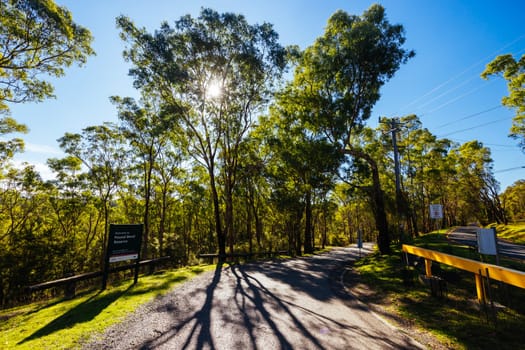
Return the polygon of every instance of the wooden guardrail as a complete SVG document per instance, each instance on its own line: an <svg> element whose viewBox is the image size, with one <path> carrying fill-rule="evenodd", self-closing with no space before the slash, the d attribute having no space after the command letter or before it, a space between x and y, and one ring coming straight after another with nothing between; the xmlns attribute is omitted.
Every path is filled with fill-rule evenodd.
<svg viewBox="0 0 525 350"><path fill-rule="evenodd" d="M67 295L73 297L74 295L74 287L77 282L99 277L103 276L103 271L98 271L94 272L90 272L72 276L50 281L37 284L27 287L27 292L33 292L46 289L63 286L68 286L67 289L73 292L73 295ZM170 257L168 256L153 259L143 260L139 262L139 266L152 266L162 261L167 261ZM110 273L118 272L128 270L136 267L135 263L114 267L109 269Z"/></svg>
<svg viewBox="0 0 525 350"><path fill-rule="evenodd" d="M427 277L432 277L431 266L433 261L441 263L474 273L478 300L482 301L486 299L482 283L482 278L484 277L499 281L521 288L525 289L525 272L520 271L507 268L496 265L481 262L431 250L409 245L403 245L402 250L407 253L425 258L425 272Z"/></svg>
<svg viewBox="0 0 525 350"><path fill-rule="evenodd" d="M223 255L222 258L226 259L227 258L250 258L250 259L256 256L266 256L270 257L278 255L287 254L289 254L289 252L285 250L280 250L282 251L267 252L263 252L241 253L231 253ZM214 259L222 257L221 256L221 255L217 253L206 253L204 254L199 254L197 257L201 259L209 259L213 262Z"/></svg>

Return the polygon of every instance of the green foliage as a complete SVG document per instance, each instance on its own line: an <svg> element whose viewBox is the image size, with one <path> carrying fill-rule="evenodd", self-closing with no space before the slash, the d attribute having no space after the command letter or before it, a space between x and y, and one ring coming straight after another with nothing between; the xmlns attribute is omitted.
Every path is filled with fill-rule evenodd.
<svg viewBox="0 0 525 350"><path fill-rule="evenodd" d="M512 185L506 188L501 197L502 204L505 209L508 216L511 221L525 220L525 180L519 180Z"/></svg>
<svg viewBox="0 0 525 350"><path fill-rule="evenodd" d="M499 55L491 62L487 64L486 68L481 75L485 80L492 75L501 75L507 82L509 95L502 98L502 105L516 109L516 114L513 119L513 124L510 131L510 136L516 139L520 140L520 146L525 152L525 55L522 55L520 59L516 60L511 54Z"/></svg>
<svg viewBox="0 0 525 350"><path fill-rule="evenodd" d="M360 16L350 15L340 10L333 14L328 21L324 34L305 50L295 72L293 85L289 86L295 103L301 106L302 118L309 122L313 130L324 134L341 148L349 147L350 136L354 130L358 131L363 122L369 118L373 106L379 98L379 88L392 77L402 64L414 55L413 51L408 51L402 48L405 41L404 30L401 25L392 25L388 21L383 7L377 4L372 6Z"/></svg>
<svg viewBox="0 0 525 350"><path fill-rule="evenodd" d="M5 166L7 161L11 159L15 153L22 152L24 148L24 143L22 139L18 138L15 138L7 141L1 140L0 143L0 165ZM0 120L0 136L12 133L27 133L28 131L27 126L17 123L13 118L9 117L2 117ZM1 104L0 107L1 110Z"/></svg>
<svg viewBox="0 0 525 350"><path fill-rule="evenodd" d="M392 77L401 65L414 55L413 51L407 51L402 47L405 41L404 30L401 25L391 25L387 19L384 8L377 4L372 6L360 16L350 15L341 10L332 15L328 21L324 34L303 52L295 70L294 79L284 90L280 102L287 113L302 121L303 125L318 138L324 138L331 143L333 147L353 158L365 161L370 168L373 185L369 195L372 200L379 237L378 242L383 253L387 253L389 248L389 237L385 211L383 193L378 173L377 160L352 143L352 136L362 130L364 123L370 116L372 108L380 97L379 88Z"/></svg>
<svg viewBox="0 0 525 350"><path fill-rule="evenodd" d="M39 75L45 75L59 77L64 75L64 68L76 62L80 64L85 63L88 56L95 53L91 48L92 36L88 30L74 22L71 14L65 7L59 6L51 0L44 0L30 1L0 0L0 46L2 50L0 57L0 112L8 111L8 103L14 103L36 101L52 96L53 88L49 82L39 79Z"/></svg>
<svg viewBox="0 0 525 350"><path fill-rule="evenodd" d="M504 225L502 224L490 225L488 226L496 228L498 238L510 241L517 244L525 244L525 224L521 222L522 223L517 223Z"/></svg>
<svg viewBox="0 0 525 350"><path fill-rule="evenodd" d="M230 13L220 14L210 9L203 9L197 19L187 15L176 21L173 28L166 23L153 35L135 26L130 19L122 16L116 19L121 32L121 38L130 45L123 56L133 64L130 74L135 78L134 85L146 94L156 91L161 97L164 107L178 123L177 133L188 142L191 156L207 170L214 210L215 228L220 254L224 254L227 238L232 251L235 234L234 229L234 197L241 146L254 121L254 113L262 110L271 94L276 79L280 77L285 67L285 49L278 44L278 36L270 24L250 25L243 16ZM220 217L224 209L224 220Z"/></svg>

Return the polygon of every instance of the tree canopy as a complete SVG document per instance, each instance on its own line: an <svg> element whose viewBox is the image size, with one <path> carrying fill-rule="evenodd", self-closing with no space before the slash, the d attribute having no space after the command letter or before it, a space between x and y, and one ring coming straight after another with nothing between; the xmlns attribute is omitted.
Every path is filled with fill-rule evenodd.
<svg viewBox="0 0 525 350"><path fill-rule="evenodd" d="M285 67L285 50L278 42L278 36L270 24L250 25L243 16L230 13L220 14L210 9L203 9L197 19L187 15L180 18L172 28L167 22L153 34L136 27L130 19L122 16L117 19L122 39L130 45L123 56L133 64L130 74L134 77L134 86L146 93L155 91L163 102L164 109L176 119L179 127L173 130L183 135L187 139L193 158L207 170L215 213L215 226L220 254L224 256L227 237L232 243L235 233L233 227L233 192L236 185L239 153L244 139L254 122L254 113L260 112L271 96L273 86ZM217 176L222 179L225 210L225 228L222 224L220 199L217 187Z"/></svg>
<svg viewBox="0 0 525 350"><path fill-rule="evenodd" d="M64 75L64 68L76 63L84 64L88 56L95 53L90 45L93 39L89 30L74 22L71 13L67 8L57 5L51 0L0 0L0 112L5 112L9 110L7 103L16 103L34 101L40 101L53 95L53 86L40 76L50 76L59 77Z"/></svg>
<svg viewBox="0 0 525 350"><path fill-rule="evenodd" d="M522 150L525 151L525 55L522 55L520 59L516 60L511 54L506 54L497 57L487 65L481 76L486 79L493 75L501 75L507 82L509 95L502 98L502 104L510 108L514 108L516 112L510 132L510 136L519 140Z"/></svg>
<svg viewBox="0 0 525 350"><path fill-rule="evenodd" d="M380 88L393 76L400 66L413 56L415 52L402 48L405 41L403 25L391 24L388 20L383 7L376 4L367 9L361 16L352 15L340 10L333 14L329 19L324 33L309 47L301 55L295 70L294 79L279 97L278 102L291 118L296 118L302 121L304 127L328 140L343 153L366 160L371 167L374 180L372 195L380 238L380 250L386 253L389 249L388 229L384 212L384 207L376 162L371 156L359 150L359 145L352 143L352 135L362 129L364 123L370 116L372 108L380 96Z"/></svg>

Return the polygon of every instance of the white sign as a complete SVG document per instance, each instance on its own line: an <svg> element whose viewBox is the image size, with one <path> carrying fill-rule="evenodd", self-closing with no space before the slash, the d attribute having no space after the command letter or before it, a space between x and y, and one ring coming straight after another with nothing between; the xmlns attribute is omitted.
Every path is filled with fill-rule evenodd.
<svg viewBox="0 0 525 350"><path fill-rule="evenodd" d="M497 243L496 234L494 229L477 229L477 235L478 251L480 254L491 255L497 255Z"/></svg>
<svg viewBox="0 0 525 350"><path fill-rule="evenodd" d="M138 253L133 253L135 254L116 255L110 256L109 258L109 262L112 263L122 261L130 260L134 260L138 259Z"/></svg>
<svg viewBox="0 0 525 350"><path fill-rule="evenodd" d="M430 218L433 219L442 219L443 217L443 206L440 204L430 204Z"/></svg>

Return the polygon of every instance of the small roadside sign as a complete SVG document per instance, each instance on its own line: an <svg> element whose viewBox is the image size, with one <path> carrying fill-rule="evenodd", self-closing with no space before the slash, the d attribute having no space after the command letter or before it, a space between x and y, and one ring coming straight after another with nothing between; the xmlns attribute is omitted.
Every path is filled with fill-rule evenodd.
<svg viewBox="0 0 525 350"><path fill-rule="evenodd" d="M430 218L433 219L443 219L443 206L440 204L430 204Z"/></svg>
<svg viewBox="0 0 525 350"><path fill-rule="evenodd" d="M497 237L495 229L483 229L479 228L477 231L477 235L478 251L480 254L491 255L498 255L497 246Z"/></svg>

